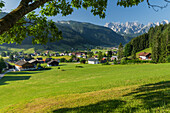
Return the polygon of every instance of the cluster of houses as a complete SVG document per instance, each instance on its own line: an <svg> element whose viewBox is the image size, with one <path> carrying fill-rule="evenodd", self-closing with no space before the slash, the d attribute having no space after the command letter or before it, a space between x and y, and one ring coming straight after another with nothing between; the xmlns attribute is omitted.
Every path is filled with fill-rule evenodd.
<svg viewBox="0 0 170 113"><path fill-rule="evenodd" d="M44 59L40 58L34 59L28 59L20 58L20 60L16 62L15 63L15 69L16 71L29 70L33 70L37 69L37 64L40 63L40 64L43 63L47 63L47 66L58 66L60 61L60 59L52 60L52 58L48 58ZM88 60L87 57L87 52L74 52L70 53L72 52L56 53L50 54L50 56L70 56L74 55L75 57L71 60L74 62L78 62L81 60L78 58L83 58L87 60L88 64L96 64L103 63L107 62L107 57L103 57L102 60L99 61L98 59L98 55L95 55L99 52L95 51L94 54L96 54L92 57L94 58L88 58ZM150 53L143 52L139 53L139 59L142 60L151 60L151 53ZM118 60L118 57L114 55L110 58L111 61ZM30 55L32 56L38 56L41 54L36 52L32 54ZM49 51L46 51L44 54L44 56L49 55ZM112 54L117 54L117 52L116 51L112 51ZM20 55L23 53L19 52L19 56ZM107 54L107 52L104 53Z"/></svg>
<svg viewBox="0 0 170 113"><path fill-rule="evenodd" d="M43 63L47 63L47 66L58 66L60 61L59 60L59 59L52 60L52 58L46 58L44 61L42 58L38 58L36 59L29 59L31 60L26 59L20 60L15 63L15 71L21 71L32 70L36 70L36 69L41 67L37 67L38 62L39 64Z"/></svg>

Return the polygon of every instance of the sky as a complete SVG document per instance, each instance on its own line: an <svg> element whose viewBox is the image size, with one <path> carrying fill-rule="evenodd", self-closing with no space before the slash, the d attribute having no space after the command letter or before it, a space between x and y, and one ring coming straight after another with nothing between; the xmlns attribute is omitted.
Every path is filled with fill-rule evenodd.
<svg viewBox="0 0 170 113"><path fill-rule="evenodd" d="M121 7L116 5L117 4L117 0L108 0L108 4L107 8L106 15L105 19L100 19L99 16L95 16L90 12L90 8L86 9L88 10L82 9L75 9L73 13L72 14L65 17L61 16L63 15L58 15L54 17L50 17L47 19L51 19L55 21L68 20L72 20L76 21L92 23L93 24L102 25L102 26L109 22L121 22L119 23L131 22L136 21L140 23L147 24L150 22L160 22L164 20L166 20L170 21L170 3L168 7L161 10L161 9L157 12L152 9L153 8L148 8L148 6L146 2L146 0L142 3L137 6L135 6L128 8ZM5 7L3 10L3 12L9 12L17 7L20 1L21 0L3 0L6 2ZM149 0L152 1L151 4L165 5L167 4L163 1L165 0ZM40 9L36 10L38 12L39 10Z"/></svg>

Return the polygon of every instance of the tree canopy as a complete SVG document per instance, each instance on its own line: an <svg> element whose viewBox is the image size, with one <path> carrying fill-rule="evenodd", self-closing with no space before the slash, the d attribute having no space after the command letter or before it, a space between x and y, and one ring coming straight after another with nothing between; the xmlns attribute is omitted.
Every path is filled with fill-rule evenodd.
<svg viewBox="0 0 170 113"><path fill-rule="evenodd" d="M32 38L32 42L35 44L45 44L49 41L53 41L62 39L62 32L58 30L59 29L55 26L55 22L47 20L47 16L55 16L59 14L61 14L64 16L71 15L75 8L80 9L78 8L83 8L87 9L89 6L91 9L91 13L93 13L93 15L97 15L101 18L105 18L106 14L105 13L107 8L107 4L108 0L20 0L20 2L17 8L12 11L0 20L0 42L3 43L14 43L12 42L20 43L26 38L24 37L31 36ZM116 4L125 7L131 7L137 5L142 2L144 2L144 0L118 0ZM5 6L5 2L6 1L2 0L0 2L0 10ZM39 14L37 14L33 11L38 8L42 8ZM153 7L158 7L155 5L151 5L148 0L147 0L148 6ZM163 0L168 3L170 2L170 1L166 0ZM160 8L164 8L162 7L160 6Z"/></svg>

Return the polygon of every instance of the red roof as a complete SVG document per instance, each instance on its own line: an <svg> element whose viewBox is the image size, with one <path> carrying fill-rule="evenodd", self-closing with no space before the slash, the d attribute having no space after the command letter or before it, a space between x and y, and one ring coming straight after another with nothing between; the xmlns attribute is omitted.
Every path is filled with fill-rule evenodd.
<svg viewBox="0 0 170 113"><path fill-rule="evenodd" d="M147 56L151 54L151 53L142 52L138 54L140 55L138 56Z"/></svg>

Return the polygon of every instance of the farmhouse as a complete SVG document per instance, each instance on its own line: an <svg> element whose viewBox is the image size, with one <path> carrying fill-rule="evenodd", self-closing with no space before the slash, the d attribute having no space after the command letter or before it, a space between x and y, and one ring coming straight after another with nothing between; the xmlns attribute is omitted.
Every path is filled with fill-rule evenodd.
<svg viewBox="0 0 170 113"><path fill-rule="evenodd" d="M33 59L29 61L28 62L34 65L35 68L37 64L40 63L40 62L34 59Z"/></svg>
<svg viewBox="0 0 170 113"><path fill-rule="evenodd" d="M35 68L33 64L23 60L21 60L15 63L15 69L19 71L30 70L34 70Z"/></svg>
<svg viewBox="0 0 170 113"><path fill-rule="evenodd" d="M142 60L151 60L151 53L150 53L143 52L139 53L139 58Z"/></svg>
<svg viewBox="0 0 170 113"><path fill-rule="evenodd" d="M116 60L114 59L118 60L118 57L116 56L112 56L111 59L111 61Z"/></svg>
<svg viewBox="0 0 170 113"><path fill-rule="evenodd" d="M99 64L99 63L98 59L93 58L89 58L88 60L88 64Z"/></svg>
<svg viewBox="0 0 170 113"><path fill-rule="evenodd" d="M41 57L39 58L35 59L40 63L44 63L43 59Z"/></svg>
<svg viewBox="0 0 170 113"><path fill-rule="evenodd" d="M53 61L49 61L47 64L48 68L50 66L58 66L59 64L59 62L55 60L51 60Z"/></svg>
<svg viewBox="0 0 170 113"><path fill-rule="evenodd" d="M46 58L45 61L46 63L52 60L52 58Z"/></svg>

